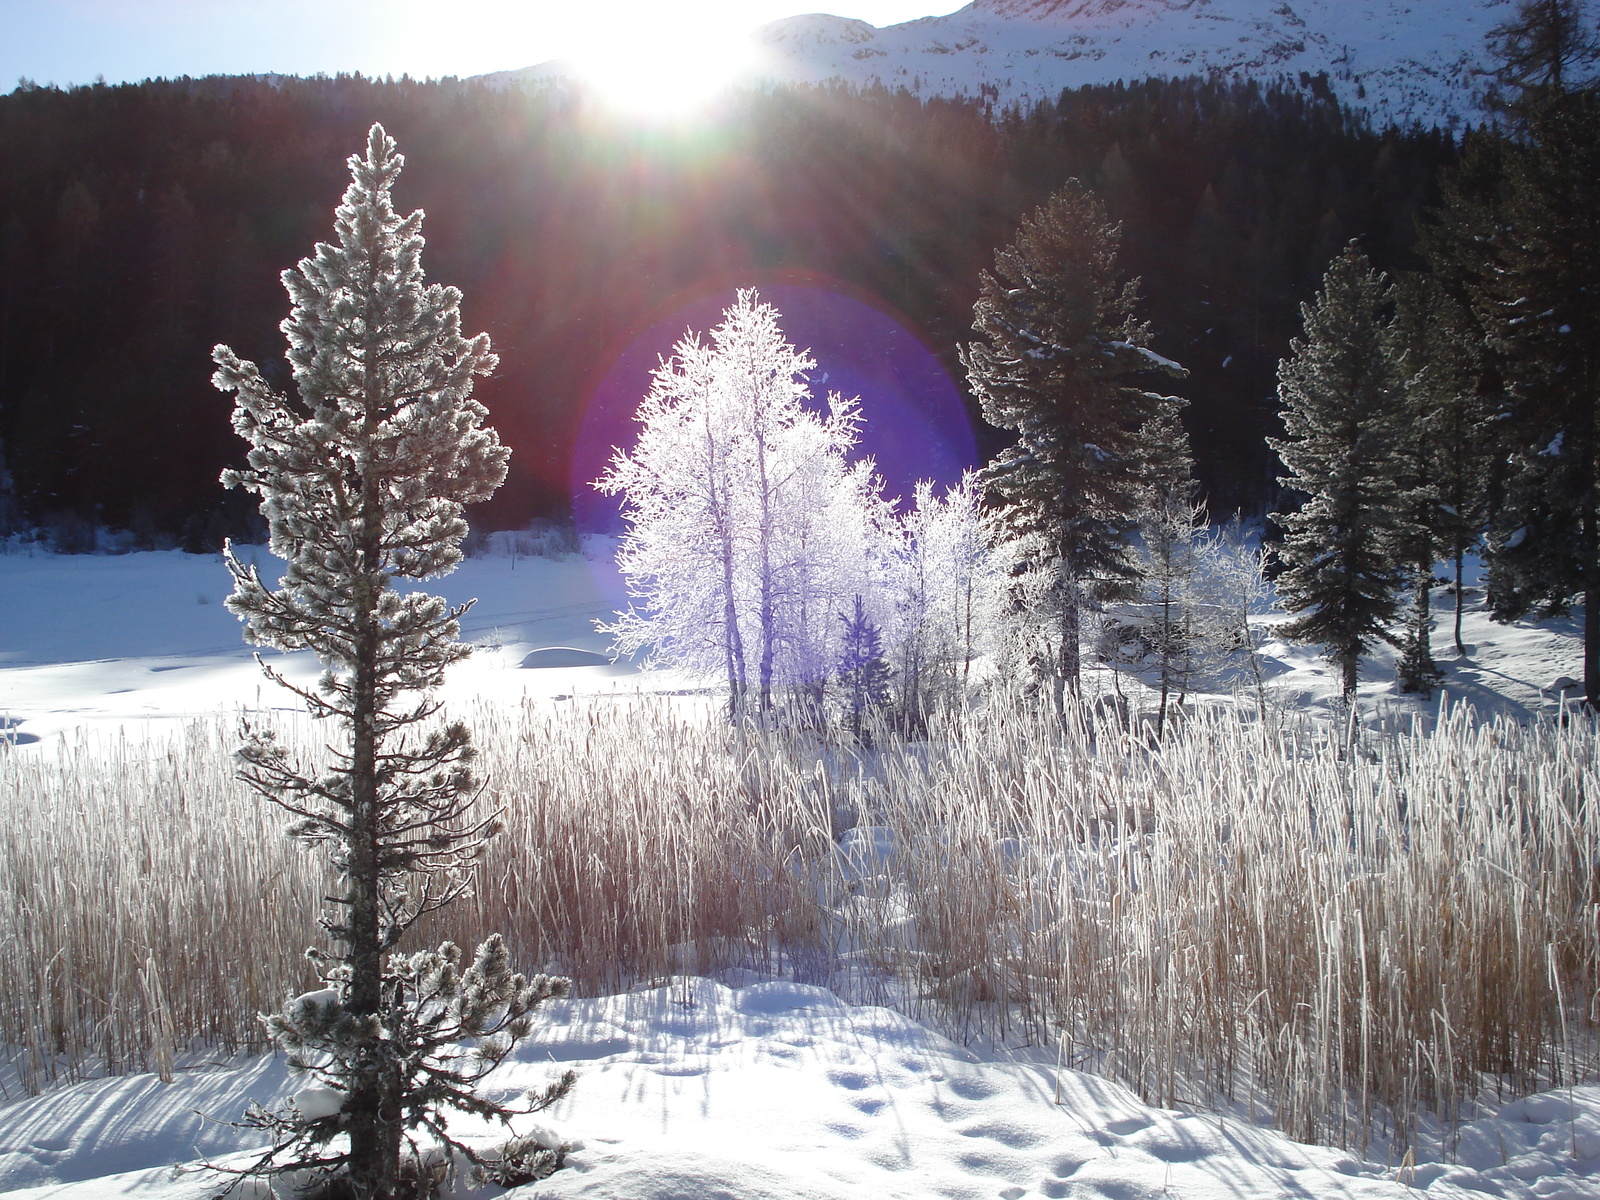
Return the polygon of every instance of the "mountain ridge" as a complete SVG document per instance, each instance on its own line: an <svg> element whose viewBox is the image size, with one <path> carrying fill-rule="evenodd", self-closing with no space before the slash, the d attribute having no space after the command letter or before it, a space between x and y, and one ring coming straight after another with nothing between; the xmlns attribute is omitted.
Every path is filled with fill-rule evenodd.
<svg viewBox="0 0 1600 1200"><path fill-rule="evenodd" d="M1421 124L1453 128L1482 119L1486 34L1510 15L1513 0L975 0L958 11L879 28L857 19L816 12L784 18L754 31L765 61L755 78L770 83L903 87L917 96L986 96L999 105L1026 105L1072 87L1162 76L1217 74L1270 81L1324 75L1341 105L1366 111L1377 126ZM561 78L571 66L559 60L482 78L500 83Z"/></svg>

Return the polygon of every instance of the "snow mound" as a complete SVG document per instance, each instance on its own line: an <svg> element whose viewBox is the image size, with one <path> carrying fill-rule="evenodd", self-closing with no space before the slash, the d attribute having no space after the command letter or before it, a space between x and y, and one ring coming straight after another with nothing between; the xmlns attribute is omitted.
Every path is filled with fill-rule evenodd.
<svg viewBox="0 0 1600 1200"><path fill-rule="evenodd" d="M566 668L609 665L611 660L604 654L568 646L555 646L536 649L526 654L519 664L523 669L555 668Z"/></svg>

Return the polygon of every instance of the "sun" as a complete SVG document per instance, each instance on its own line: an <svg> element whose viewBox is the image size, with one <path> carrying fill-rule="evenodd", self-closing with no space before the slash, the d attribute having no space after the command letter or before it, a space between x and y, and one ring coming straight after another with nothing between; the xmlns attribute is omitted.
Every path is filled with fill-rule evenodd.
<svg viewBox="0 0 1600 1200"><path fill-rule="evenodd" d="M703 23L688 24L660 18L646 22L633 21L613 36L596 36L572 58L577 75L614 107L640 119L675 120L694 113L730 87L755 77L760 61L757 44L748 31Z"/></svg>

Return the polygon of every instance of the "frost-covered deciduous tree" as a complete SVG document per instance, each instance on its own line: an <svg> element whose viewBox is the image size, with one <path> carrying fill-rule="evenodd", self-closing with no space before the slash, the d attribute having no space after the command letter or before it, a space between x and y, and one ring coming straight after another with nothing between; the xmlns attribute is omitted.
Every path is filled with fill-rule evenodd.
<svg viewBox="0 0 1600 1200"><path fill-rule="evenodd" d="M984 483L1003 506L1008 537L1028 549L1012 557L1029 578L1021 588L1041 624L1028 659L1050 684L1059 708L1065 690L1078 689L1080 631L1083 614L1128 593L1139 575L1132 544L1149 452L1141 436L1149 421L1174 401L1139 385L1153 374L1185 375L1184 369L1148 350L1149 327L1134 316L1138 281L1122 281L1116 264L1120 230L1109 223L1098 199L1073 179L1021 223L1015 242L997 251L995 272L982 272L973 328L983 337L963 347L960 355L987 422L1017 434L1017 441L984 469Z"/></svg>
<svg viewBox="0 0 1600 1200"><path fill-rule="evenodd" d="M1249 682L1256 692L1259 714L1264 720L1268 710L1266 670L1260 652L1266 633L1250 619L1272 610L1273 590L1265 575L1266 554L1247 529L1237 513L1230 521L1213 529L1196 544L1196 591L1214 620L1212 636L1224 659L1242 654Z"/></svg>
<svg viewBox="0 0 1600 1200"><path fill-rule="evenodd" d="M810 466L796 480L792 495L799 509L789 515L786 557L789 566L783 602L778 609L780 653L778 682L796 698L803 718L815 724L826 723L826 687L837 665L844 628L841 618L851 613L855 597L867 597L871 617L881 621L887 539L895 521L869 459L847 464L846 455L854 444L856 412L852 401L850 437L825 453L807 455L801 462ZM835 416L846 410L835 404Z"/></svg>
<svg viewBox="0 0 1600 1200"><path fill-rule="evenodd" d="M654 660L724 677L732 718L770 718L779 687L798 689L820 706L821 688L837 662L841 622L855 595L869 593L875 528L885 513L869 463L849 464L859 418L856 401L832 397L827 417L805 407L810 394L805 377L815 362L784 339L776 310L745 289L706 339L691 333L658 369L637 414L640 438L632 451L618 451L596 487L623 496L627 521L617 561L636 604L603 629L626 654L648 648Z"/></svg>
<svg viewBox="0 0 1600 1200"><path fill-rule="evenodd" d="M896 709L908 727L917 728L931 707L968 687L972 665L987 644L989 618L998 584L991 528L982 509L982 488L975 473L968 471L959 482L940 495L929 480L916 483L912 507L895 521L889 533L885 588L887 609L892 613L890 642L899 696Z"/></svg>
<svg viewBox="0 0 1600 1200"><path fill-rule="evenodd" d="M390 191L404 161L382 128L374 124L335 217L336 239L282 275L293 306L283 326L298 400L276 393L255 365L217 346L215 384L236 396L234 428L250 445L247 468L224 472L223 483L259 493L274 552L288 563L276 589L227 551L235 589L227 603L257 645L315 652L325 669L313 691L263 669L336 730L331 768L316 774L297 764L269 729L250 730L240 754L245 782L292 815L291 835L326 851L340 881L322 923L335 949L311 953L325 987L292 1001L266 1022L278 1044L320 1083L283 1111L253 1110L246 1121L276 1137L249 1173L311 1172L329 1177L359 1200L387 1200L414 1188L422 1134L478 1159L444 1128L446 1110L499 1118L546 1106L571 1085L569 1074L517 1111L476 1093L474 1086L525 1034L538 1003L566 991L566 980L515 974L496 935L464 965L454 946L407 956L395 952L410 926L468 890L476 857L499 823L474 809L481 788L470 733L460 721L438 725L432 690L470 650L459 641L461 607L394 585L441 576L460 562L464 504L487 499L504 479L507 457L471 387L497 363L485 335L462 337L457 290L423 283L421 211L400 217ZM535 1151L498 1167L507 1178L553 1170L555 1155Z"/></svg>
<svg viewBox="0 0 1600 1200"><path fill-rule="evenodd" d="M1287 532L1281 553L1287 567L1276 583L1285 610L1300 616L1279 631L1298 640L1323 644L1326 659L1340 670L1345 703L1355 701L1358 662L1376 642L1391 640L1387 627L1399 615L1395 592L1401 581L1406 515L1404 444L1407 419L1390 339L1390 286L1352 242L1328 269L1315 303L1302 305L1304 331L1278 369L1286 437L1269 441L1291 473L1280 482L1309 497L1301 510L1276 516Z"/></svg>

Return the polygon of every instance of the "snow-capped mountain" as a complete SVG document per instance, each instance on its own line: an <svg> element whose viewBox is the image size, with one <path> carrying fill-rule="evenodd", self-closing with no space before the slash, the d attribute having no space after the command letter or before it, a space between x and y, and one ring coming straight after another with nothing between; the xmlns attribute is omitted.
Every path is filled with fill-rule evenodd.
<svg viewBox="0 0 1600 1200"><path fill-rule="evenodd" d="M1001 105L1054 95L1066 86L1217 72L1267 80L1325 72L1340 102L1368 109L1376 123L1452 124L1477 118L1486 33L1511 12L1512 0L976 0L955 13L879 28L862 21L818 13L781 19L756 31L765 52L762 75L771 81L817 83L834 80L862 86L904 87L921 96L991 93ZM560 75L559 64L543 64L506 78Z"/></svg>

